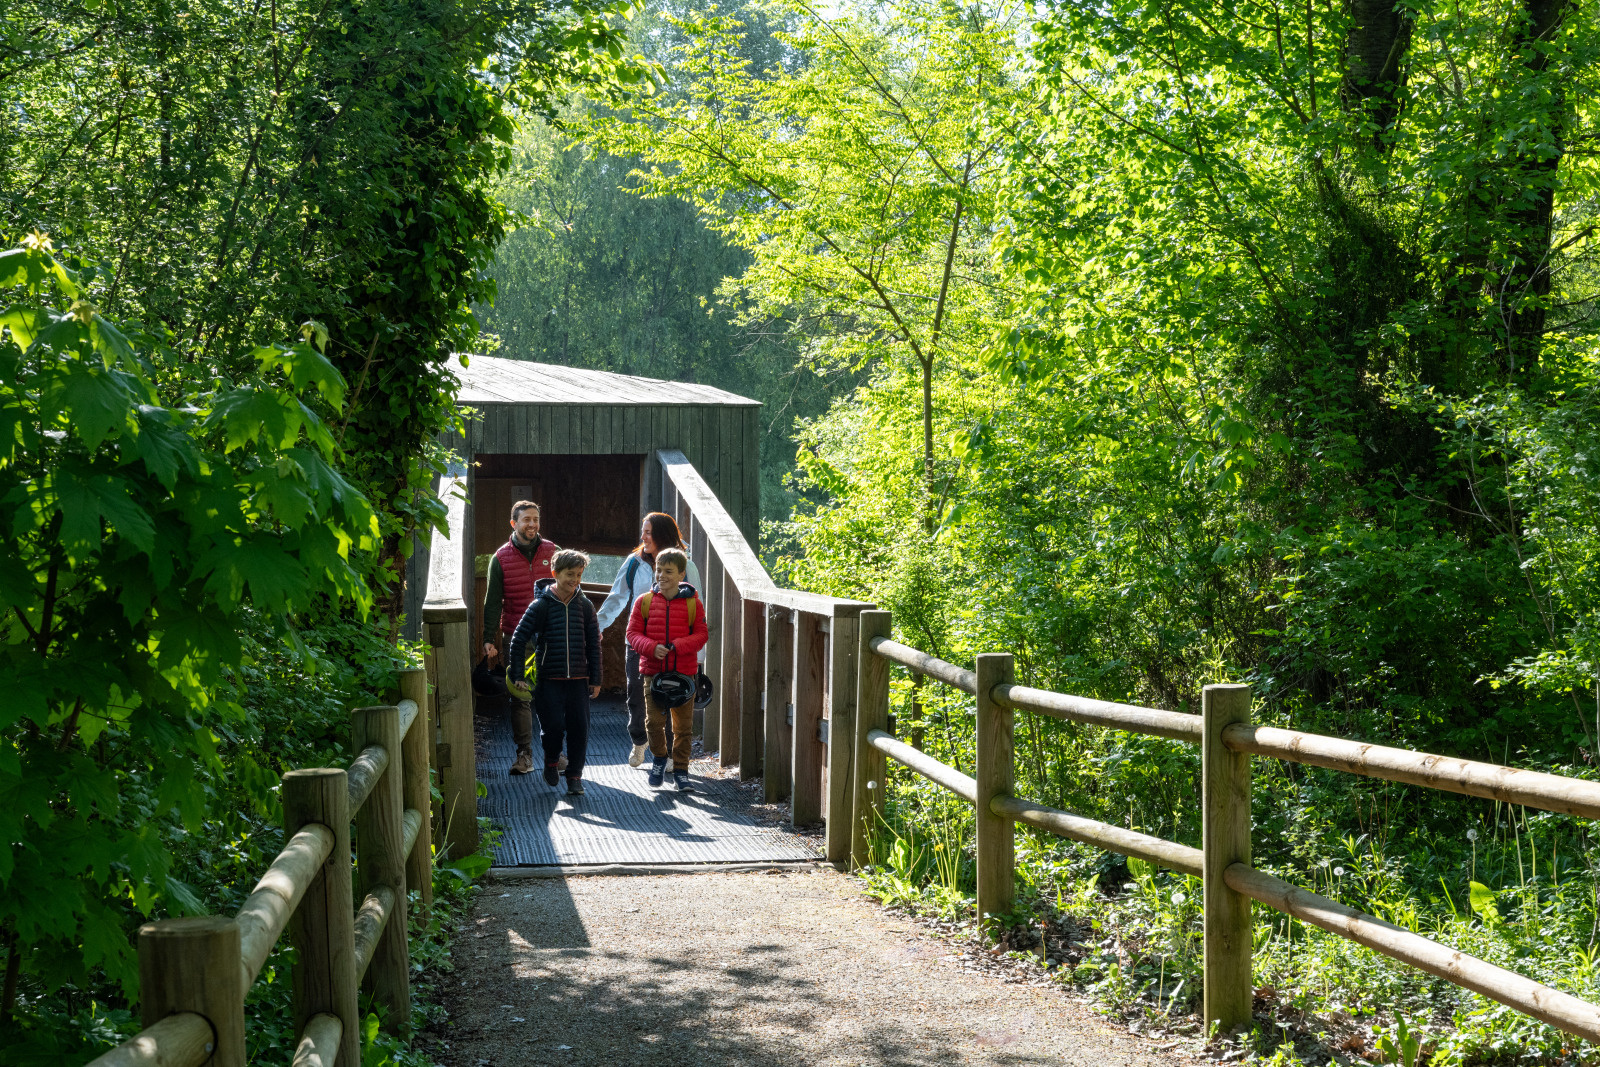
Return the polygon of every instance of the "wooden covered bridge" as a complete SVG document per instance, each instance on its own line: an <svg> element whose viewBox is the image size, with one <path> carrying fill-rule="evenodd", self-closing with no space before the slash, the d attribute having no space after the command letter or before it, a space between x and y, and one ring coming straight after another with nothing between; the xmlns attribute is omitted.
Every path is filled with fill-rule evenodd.
<svg viewBox="0 0 1600 1067"><path fill-rule="evenodd" d="M944 662L895 640L891 615L869 604L777 587L757 552L757 404L719 390L479 357L463 374L462 401L474 411L465 440L454 442L464 462L439 489L450 510L450 535L416 565L427 666L397 678L395 705L355 711L352 766L288 773L283 790L288 845L236 916L151 923L139 937L145 1032L97 1064L244 1065L244 995L285 930L296 949L293 976L298 1065L359 1064L357 989L363 986L402 1028L410 1017L405 914L408 898L428 907L430 857L467 857L478 848L478 815L519 833L503 782L478 759L493 746L494 723L476 722L471 682L477 558L500 544L509 502L524 495L541 503L551 539L615 558L629 548L642 510L675 514L703 578L712 638L707 663L718 693L696 728L704 751L743 781L759 777L766 800L787 801L790 825L824 824L824 858L843 869L864 865L889 771L918 773L974 806L978 916L1012 910L1016 825L1094 845L1204 879L1204 1020L1228 1028L1252 1019L1252 905L1281 911L1592 1041L1600 1041L1600 1008L1274 877L1251 866L1251 759L1272 758L1590 818L1600 817L1600 783L1251 724L1248 686L1208 685L1199 716L1125 705L1017 685L1009 653L984 654L969 666ZM1012 717L1017 709L1082 723L1169 738L1201 748L1202 848L1196 848L1074 815L1014 795ZM898 667L970 694L976 723L976 772L969 777L894 737L889 714L889 673ZM595 816L546 806L537 813L549 838L560 819ZM713 790L696 837L720 834ZM727 861L691 851L648 858L661 863ZM545 866L577 866L585 861L558 854ZM601 821L624 821L625 797ZM430 771L443 802L428 804Z"/></svg>

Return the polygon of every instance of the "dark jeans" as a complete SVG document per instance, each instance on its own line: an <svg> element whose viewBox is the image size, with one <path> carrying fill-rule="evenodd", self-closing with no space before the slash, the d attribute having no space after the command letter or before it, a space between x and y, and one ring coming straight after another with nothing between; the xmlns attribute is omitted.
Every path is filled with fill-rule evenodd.
<svg viewBox="0 0 1600 1067"><path fill-rule="evenodd" d="M565 774L569 778L581 778L585 763L590 711L587 679L554 680L540 679L534 691L534 702L543 732L543 747L547 766L555 765L559 760L564 742L567 750L568 762Z"/></svg>
<svg viewBox="0 0 1600 1067"><path fill-rule="evenodd" d="M630 648L626 651L625 660L627 687L628 731L633 745L644 744L648 742L644 680L641 674L639 653ZM671 750L673 730L669 722L667 726L667 749Z"/></svg>

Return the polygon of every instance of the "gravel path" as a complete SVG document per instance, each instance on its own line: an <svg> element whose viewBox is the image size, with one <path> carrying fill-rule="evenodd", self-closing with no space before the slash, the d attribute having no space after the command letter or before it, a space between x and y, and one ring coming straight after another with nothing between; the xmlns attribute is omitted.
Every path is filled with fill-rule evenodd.
<svg viewBox="0 0 1600 1067"><path fill-rule="evenodd" d="M958 970L942 942L861 897L853 881L826 867L781 872L517 879L486 883L473 918L454 943L458 970L445 999L450 1019L433 1053L447 1067L663 1064L741 1067L828 1065L1066 1064L1087 1067L1173 1067L1176 1062L1050 990L1033 989Z"/></svg>

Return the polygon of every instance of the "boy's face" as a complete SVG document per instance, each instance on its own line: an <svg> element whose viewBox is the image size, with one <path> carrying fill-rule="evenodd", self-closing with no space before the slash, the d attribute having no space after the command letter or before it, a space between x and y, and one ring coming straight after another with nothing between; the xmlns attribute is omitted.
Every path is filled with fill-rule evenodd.
<svg viewBox="0 0 1600 1067"><path fill-rule="evenodd" d="M657 582L663 593L669 596L674 595L683 578L683 571L671 563L658 562L656 568Z"/></svg>
<svg viewBox="0 0 1600 1067"><path fill-rule="evenodd" d="M564 598L569 596L579 588L584 567L580 566L555 572L556 589Z"/></svg>

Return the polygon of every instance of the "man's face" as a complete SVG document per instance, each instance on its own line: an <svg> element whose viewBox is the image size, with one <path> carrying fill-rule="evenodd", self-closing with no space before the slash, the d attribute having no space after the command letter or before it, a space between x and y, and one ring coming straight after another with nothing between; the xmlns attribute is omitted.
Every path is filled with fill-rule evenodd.
<svg viewBox="0 0 1600 1067"><path fill-rule="evenodd" d="M518 538L524 542L531 542L540 532L540 512L535 508L525 508L511 521L511 525Z"/></svg>

